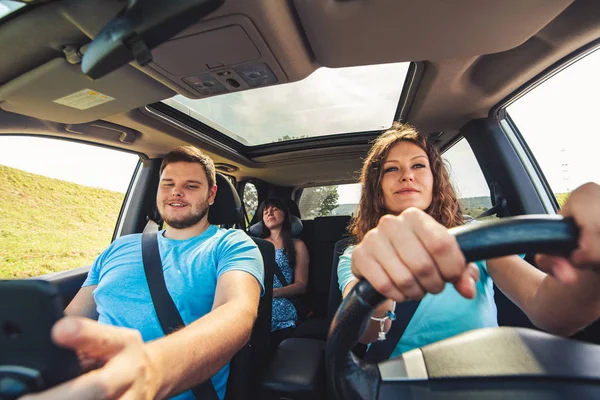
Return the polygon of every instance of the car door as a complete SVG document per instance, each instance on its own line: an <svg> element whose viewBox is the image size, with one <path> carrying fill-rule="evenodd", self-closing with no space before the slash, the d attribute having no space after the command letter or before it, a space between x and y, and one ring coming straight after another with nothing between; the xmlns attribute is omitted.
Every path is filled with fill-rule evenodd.
<svg viewBox="0 0 600 400"><path fill-rule="evenodd" d="M539 213L553 214L557 212L573 190L587 182L600 183L600 160L597 155L600 144L600 127L597 121L598 95L600 91L600 54L597 45L576 52L538 77L497 106L486 119L471 122L462 131L473 148L489 184L498 184L507 202L509 213L513 215ZM574 336L579 339L600 343L600 322L596 322ZM528 262L534 263L532 255L527 255Z"/></svg>

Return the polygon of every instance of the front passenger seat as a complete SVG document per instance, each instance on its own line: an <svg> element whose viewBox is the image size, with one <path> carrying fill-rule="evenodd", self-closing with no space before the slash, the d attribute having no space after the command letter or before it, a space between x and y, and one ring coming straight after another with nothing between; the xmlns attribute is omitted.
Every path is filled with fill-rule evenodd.
<svg viewBox="0 0 600 400"><path fill-rule="evenodd" d="M227 383L226 400L251 400L257 398L260 382L266 368L270 349L271 315L272 310L271 306L272 300L273 276L275 265L275 250L272 244L262 239L251 237L257 245L262 255L264 267L264 283L265 291L259 302L258 313L249 342L233 358L230 365L230 375ZM243 220L243 213L242 204L238 194L231 182L221 174L216 173L216 183L218 188L214 203L209 210L209 223L216 225L233 226Z"/></svg>

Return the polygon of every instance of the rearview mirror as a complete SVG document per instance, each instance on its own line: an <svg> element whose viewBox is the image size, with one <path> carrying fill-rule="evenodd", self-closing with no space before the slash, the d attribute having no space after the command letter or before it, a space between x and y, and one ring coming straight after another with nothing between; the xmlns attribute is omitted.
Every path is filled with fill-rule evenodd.
<svg viewBox="0 0 600 400"><path fill-rule="evenodd" d="M128 5L119 15L107 23L86 49L82 61L82 72L94 80L102 77L135 59L142 66L152 61L151 49L166 41L187 27L221 6L225 0L130 0Z"/></svg>

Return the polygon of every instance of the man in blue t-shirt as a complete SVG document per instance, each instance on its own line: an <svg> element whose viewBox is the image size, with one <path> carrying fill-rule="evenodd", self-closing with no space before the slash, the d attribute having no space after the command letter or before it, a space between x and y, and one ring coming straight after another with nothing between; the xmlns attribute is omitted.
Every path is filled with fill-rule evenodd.
<svg viewBox="0 0 600 400"><path fill-rule="evenodd" d="M57 323L53 329L53 338L58 344L77 350L84 368L92 370L78 378L30 398L60 399L103 398L111 399L132 398L168 398L177 395L178 400L195 398L189 388L210 379L220 399L224 399L230 359L248 341L256 315L263 282L264 271L260 252L252 240L242 231L220 229L208 222L208 207L213 204L217 190L214 164L212 160L194 147L178 147L164 157L160 170L160 181L157 196L157 206L167 228L157 233L166 286L186 326L165 337L153 306L142 262L141 234L128 235L115 240L95 261L82 287L65 311L68 316Z"/></svg>

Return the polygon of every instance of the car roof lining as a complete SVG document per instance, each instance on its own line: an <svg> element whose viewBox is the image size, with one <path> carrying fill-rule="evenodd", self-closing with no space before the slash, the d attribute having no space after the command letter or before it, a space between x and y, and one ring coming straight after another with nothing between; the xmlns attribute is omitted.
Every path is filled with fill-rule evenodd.
<svg viewBox="0 0 600 400"><path fill-rule="evenodd" d="M488 45L501 46L510 42L513 48L492 54L459 56L440 59L433 56L423 63L422 75L413 99L409 104L406 120L425 133L440 133L438 145L442 148L454 139L463 125L472 119L485 118L493 107L548 67L579 48L597 39L600 26L600 3L593 0L577 0L568 5L569 1L551 1L536 4L540 7L561 11L555 19L550 10L545 14L548 21L537 21L536 33L514 48L516 37L511 36L512 29L506 29L506 35L487 35ZM314 182L331 180L334 175L352 182L374 134L362 134L362 143L337 144L330 147L296 150L292 147L282 154L266 154L249 159L235 151L217 146L209 134L197 139L185 132L186 128L150 117L143 109L119 110L99 118L140 133L132 144L122 143L118 132L95 128L84 134L73 134L65 129L66 123L50 122L41 101L36 103L37 118L0 110L0 133L30 133L81 139L138 152L150 158L159 157L174 146L187 143L201 147L218 162L224 162L240 168L232 174L238 181L248 177L257 177L277 185L292 186L306 184L308 175ZM63 56L60 47L66 43L85 44L124 3L116 0L56 0L33 9L0 25L0 47L5 48L11 59L0 63L0 82L5 84L34 69ZM226 1L224 6L209 17L215 19L234 14L246 15L255 26L284 72L288 81L298 80L308 75L323 63L316 56L315 39L305 32L306 21L302 20L292 1L272 2L268 0L256 0L251 8L246 2ZM168 97L177 86L165 84L163 77L156 81L157 76L137 64L123 67L142 85L156 86L145 104L158 100L162 96ZM401 62L404 53L385 37L376 37L376 33L369 38L380 50L382 54ZM444 17L468 22L471 2L464 0ZM326 38L346 51L354 45L334 40L336 33L325 30L320 39ZM516 2L512 2L503 16L506 20L523 11ZM440 32L425 28L417 34L439 39ZM417 11L423 6L404 1L401 6ZM35 96L32 91L21 98L22 104ZM351 61L340 56L338 63L346 64ZM9 102L3 103L0 95L0 107L10 107ZM371 54L371 62L382 61ZM19 45L26 38L28 46ZM36 23L36 30L30 29L32 23ZM315 147L326 143L315 141ZM124 87L128 82L120 77ZM137 90L127 85L129 91ZM137 103L144 102L143 95Z"/></svg>

